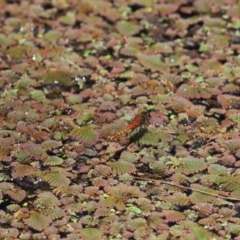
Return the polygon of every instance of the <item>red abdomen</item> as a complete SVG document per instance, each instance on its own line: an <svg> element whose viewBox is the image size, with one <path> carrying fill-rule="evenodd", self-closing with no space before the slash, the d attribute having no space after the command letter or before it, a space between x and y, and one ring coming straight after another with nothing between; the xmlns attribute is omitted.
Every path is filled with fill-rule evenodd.
<svg viewBox="0 0 240 240"><path fill-rule="evenodd" d="M131 121L128 126L127 126L121 130L117 132L113 135L109 137L110 142L111 141L115 139L119 136L123 134L124 133L129 130L133 130L137 128L137 127L146 126L148 124L150 115L149 114L148 112L143 112L143 113L136 115Z"/></svg>

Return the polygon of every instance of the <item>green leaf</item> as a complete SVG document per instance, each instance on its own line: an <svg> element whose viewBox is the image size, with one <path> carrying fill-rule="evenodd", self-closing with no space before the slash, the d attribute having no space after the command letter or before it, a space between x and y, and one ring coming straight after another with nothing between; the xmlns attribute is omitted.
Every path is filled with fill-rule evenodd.
<svg viewBox="0 0 240 240"><path fill-rule="evenodd" d="M141 209L131 204L127 204L127 211L130 212L134 213L139 214L142 212Z"/></svg>
<svg viewBox="0 0 240 240"><path fill-rule="evenodd" d="M108 164L112 169L113 170L113 174L116 174L121 175L127 173L131 173L136 171L135 165L129 162L122 160L115 162L109 162Z"/></svg>
<svg viewBox="0 0 240 240"><path fill-rule="evenodd" d="M198 67L192 64L187 64L185 67L188 71L193 72L198 70Z"/></svg>
<svg viewBox="0 0 240 240"><path fill-rule="evenodd" d="M43 215L35 211L32 211L30 217L27 219L23 221L29 226L33 228L38 231L42 231L43 230L48 226L50 222L50 218Z"/></svg>
<svg viewBox="0 0 240 240"><path fill-rule="evenodd" d="M139 62L147 69L148 69L154 72L155 71L165 71L169 72L168 69L168 68L165 63L163 63L161 59L161 55L160 54L150 55L143 54L139 54L138 57Z"/></svg>
<svg viewBox="0 0 240 240"><path fill-rule="evenodd" d="M117 23L117 29L120 33L121 34L125 36L131 36L136 34L140 31L141 27L140 25L133 22L127 21L121 21Z"/></svg>
<svg viewBox="0 0 240 240"><path fill-rule="evenodd" d="M98 132L96 128L98 126L91 124L89 125L83 126L81 127L75 126L73 129L71 133L74 137L83 143L90 144L91 144L95 143L98 137Z"/></svg>
<svg viewBox="0 0 240 240"><path fill-rule="evenodd" d="M103 234L101 230L96 228L84 228L80 230L80 234L83 239L84 240L96 240L101 239L102 235Z"/></svg>
<svg viewBox="0 0 240 240"><path fill-rule="evenodd" d="M179 159L180 160L180 164L178 169L177 170L177 171L187 175L190 174L197 173L207 168L207 166L203 159L200 159L191 157L188 157Z"/></svg>
<svg viewBox="0 0 240 240"><path fill-rule="evenodd" d="M59 187L60 186L68 186L70 182L70 181L66 176L66 171L65 173L64 169L58 168L52 168L51 171L45 174L44 173L43 179L48 182L51 186Z"/></svg>
<svg viewBox="0 0 240 240"><path fill-rule="evenodd" d="M47 166L51 166L60 165L63 163L63 159L56 156L50 156L44 161L43 165Z"/></svg>

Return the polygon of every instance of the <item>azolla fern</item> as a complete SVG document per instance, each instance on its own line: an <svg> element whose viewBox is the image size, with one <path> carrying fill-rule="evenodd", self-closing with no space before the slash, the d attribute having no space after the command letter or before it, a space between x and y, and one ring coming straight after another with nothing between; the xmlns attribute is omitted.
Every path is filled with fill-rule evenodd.
<svg viewBox="0 0 240 240"><path fill-rule="evenodd" d="M93 125L85 125L87 126L77 127L73 128L71 134L75 137L80 141L87 144L89 143L90 144L95 142L98 136L98 133L96 129L97 126Z"/></svg>

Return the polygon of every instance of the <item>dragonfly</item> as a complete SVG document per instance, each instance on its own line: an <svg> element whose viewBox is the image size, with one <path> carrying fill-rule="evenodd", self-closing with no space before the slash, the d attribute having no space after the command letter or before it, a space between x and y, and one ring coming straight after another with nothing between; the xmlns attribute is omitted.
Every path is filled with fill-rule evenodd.
<svg viewBox="0 0 240 240"><path fill-rule="evenodd" d="M114 141L115 140L120 136L130 130L132 131L139 127L147 127L147 126L149 123L150 116L149 112L146 111L136 115L125 128L124 128L112 135L108 138L110 141Z"/></svg>

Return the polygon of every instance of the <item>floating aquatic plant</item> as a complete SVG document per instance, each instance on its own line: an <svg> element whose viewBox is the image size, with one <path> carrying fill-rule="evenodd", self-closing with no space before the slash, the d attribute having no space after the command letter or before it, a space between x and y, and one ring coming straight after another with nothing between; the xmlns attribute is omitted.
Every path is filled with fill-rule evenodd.
<svg viewBox="0 0 240 240"><path fill-rule="evenodd" d="M153 72L157 71L157 72L161 71L160 72L168 73L168 67L161 59L161 55L157 54L154 55L140 54L139 53L138 58L139 62L147 69L148 69Z"/></svg>
<svg viewBox="0 0 240 240"><path fill-rule="evenodd" d="M188 99L197 99L201 98L206 99L210 98L213 95L218 95L222 92L220 90L214 87L209 86L209 84L200 84L196 82L191 82L193 83L183 84L181 85L176 92L177 94L178 95L184 97Z"/></svg>
<svg viewBox="0 0 240 240"><path fill-rule="evenodd" d="M178 159L180 160L180 164L178 168L178 171L185 174L190 174L199 172L207 168L207 166L203 159L199 159L191 157L187 157L187 158Z"/></svg>
<svg viewBox="0 0 240 240"><path fill-rule="evenodd" d="M56 156L50 156L45 160L44 161L43 165L47 166L51 166L60 165L63 163L63 159Z"/></svg>
<svg viewBox="0 0 240 240"><path fill-rule="evenodd" d="M120 160L122 161L113 162L109 162L108 165L112 168L113 174L116 174L121 175L125 173L132 173L136 171L136 170L135 166L131 163L126 161Z"/></svg>
<svg viewBox="0 0 240 240"><path fill-rule="evenodd" d="M217 98L218 101L224 109L235 108L237 108L239 106L240 102L240 98L236 96L224 94L220 95Z"/></svg>
<svg viewBox="0 0 240 240"><path fill-rule="evenodd" d="M142 27L140 25L130 21L119 21L117 24L117 29L122 35L127 36L131 36L136 34L140 31Z"/></svg>
<svg viewBox="0 0 240 240"><path fill-rule="evenodd" d="M108 195L107 198L100 200L100 206L112 207L116 207L117 209L121 211L125 209L126 208L126 204L129 199L139 197L143 197L145 194L138 189L137 187L124 185L125 184L120 184L120 185L112 187L105 187L105 190Z"/></svg>
<svg viewBox="0 0 240 240"><path fill-rule="evenodd" d="M98 132L96 128L97 126L92 124L90 125L86 125L81 127L75 126L74 127L72 130L71 135L75 137L80 141L83 143L88 144L92 144L97 141L98 136Z"/></svg>
<svg viewBox="0 0 240 240"><path fill-rule="evenodd" d="M167 196L163 199L167 202L169 202L173 204L183 206L187 206L189 203L189 199L186 194L179 192L174 193L173 195Z"/></svg>
<svg viewBox="0 0 240 240"><path fill-rule="evenodd" d="M57 84L62 85L68 87L72 86L73 84L73 80L71 76L72 74L69 72L60 70L58 71L51 71L47 73L41 75L40 78L47 84Z"/></svg>
<svg viewBox="0 0 240 240"><path fill-rule="evenodd" d="M18 163L19 162L13 162L11 165L13 168L14 169L12 174L13 178L21 178L25 176L36 176L40 173L35 170L37 169L34 169L31 165Z"/></svg>
<svg viewBox="0 0 240 240"><path fill-rule="evenodd" d="M178 211L172 210L165 211L167 210L163 211L164 216L165 214L166 220L166 221L171 222L176 222L184 220L187 217L184 214Z"/></svg>
<svg viewBox="0 0 240 240"><path fill-rule="evenodd" d="M191 187L195 189L197 189L201 191L203 191L206 193L194 191L190 196L189 198L192 203L199 203L212 202L216 202L216 197L205 193L216 194L217 196L218 192L218 191L211 189L207 187L196 184L192 184Z"/></svg>
<svg viewBox="0 0 240 240"><path fill-rule="evenodd" d="M101 239L102 235L102 231L101 230L96 228L92 228L88 227L89 228L84 228L80 230L80 236L85 240L94 240Z"/></svg>
<svg viewBox="0 0 240 240"><path fill-rule="evenodd" d="M51 222L49 217L43 215L36 211L32 211L30 212L30 216L29 218L24 220L25 223L29 226L38 231L41 231L47 227L50 223Z"/></svg>
<svg viewBox="0 0 240 240"><path fill-rule="evenodd" d="M1 223L0 236L7 239L58 239L62 237L69 239L175 239L181 238L216 239L235 239L239 234L238 207L233 208L232 203L239 200L239 115L239 41L238 34L239 24L237 20L239 8L234 1L227 9L221 1L174 1L170 3L145 0L115 1L53 1L49 4L43 1L0 1L2 24L0 39L0 142L0 192L1 206L0 215ZM152 109L149 124L143 119L126 129L128 117L124 111L133 110L137 113L144 109ZM147 128L142 127L142 123L147 123ZM124 129L123 134L116 134ZM112 135L114 142L109 141Z"/></svg>
<svg viewBox="0 0 240 240"><path fill-rule="evenodd" d="M6 191L6 193L9 197L17 202L21 202L25 199L26 195L26 191L21 189L8 189L10 190Z"/></svg>
<svg viewBox="0 0 240 240"><path fill-rule="evenodd" d="M44 141L42 144L43 148L48 151L52 150L56 148L60 148L58 147L62 146L62 143L58 141L54 140L46 140L48 141Z"/></svg>
<svg viewBox="0 0 240 240"><path fill-rule="evenodd" d="M70 182L69 178L66 175L66 170L62 168L58 167L52 167L50 171L46 171L43 176L43 179L47 182L52 186L58 187L63 186L68 186Z"/></svg>

